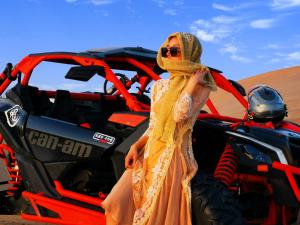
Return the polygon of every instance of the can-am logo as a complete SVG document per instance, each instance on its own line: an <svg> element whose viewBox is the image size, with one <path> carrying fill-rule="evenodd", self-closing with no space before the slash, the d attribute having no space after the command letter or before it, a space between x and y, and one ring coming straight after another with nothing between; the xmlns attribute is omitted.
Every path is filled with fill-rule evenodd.
<svg viewBox="0 0 300 225"><path fill-rule="evenodd" d="M102 143L110 144L110 145L114 143L115 139L114 137L104 134L97 132L96 132L93 137L93 139L98 141Z"/></svg>
<svg viewBox="0 0 300 225"><path fill-rule="evenodd" d="M20 118L20 112L22 108L18 105L15 105L15 106L5 111L5 113L8 125L11 127L14 127L18 122Z"/></svg>

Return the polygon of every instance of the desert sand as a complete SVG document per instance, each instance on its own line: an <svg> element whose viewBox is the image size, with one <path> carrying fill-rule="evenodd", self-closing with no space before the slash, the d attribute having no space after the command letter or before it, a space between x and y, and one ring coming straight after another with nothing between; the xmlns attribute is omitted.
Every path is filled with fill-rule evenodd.
<svg viewBox="0 0 300 225"><path fill-rule="evenodd" d="M49 224L43 223L31 222L23 220L20 216L12 215L0 215L0 225L51 225Z"/></svg>

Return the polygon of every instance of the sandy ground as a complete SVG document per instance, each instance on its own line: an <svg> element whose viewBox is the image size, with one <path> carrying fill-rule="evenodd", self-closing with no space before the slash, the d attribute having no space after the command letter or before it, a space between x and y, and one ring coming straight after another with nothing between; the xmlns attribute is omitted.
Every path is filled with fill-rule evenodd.
<svg viewBox="0 0 300 225"><path fill-rule="evenodd" d="M30 222L23 220L20 216L10 215L0 215L0 225L48 225L50 224L42 223Z"/></svg>

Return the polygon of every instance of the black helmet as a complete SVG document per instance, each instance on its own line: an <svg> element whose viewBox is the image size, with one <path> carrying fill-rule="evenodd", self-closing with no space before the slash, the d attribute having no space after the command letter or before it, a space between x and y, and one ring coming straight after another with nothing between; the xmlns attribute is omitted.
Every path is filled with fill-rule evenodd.
<svg viewBox="0 0 300 225"><path fill-rule="evenodd" d="M274 89L266 85L261 85L261 84L254 87L249 91L248 96L248 118L257 122L267 122L271 121L276 122L283 120L284 117L287 116L287 109L280 94Z"/></svg>

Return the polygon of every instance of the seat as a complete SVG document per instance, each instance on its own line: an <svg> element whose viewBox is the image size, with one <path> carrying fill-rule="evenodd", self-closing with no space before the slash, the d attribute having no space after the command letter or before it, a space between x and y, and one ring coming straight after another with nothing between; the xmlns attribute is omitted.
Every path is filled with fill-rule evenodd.
<svg viewBox="0 0 300 225"><path fill-rule="evenodd" d="M56 93L54 104L49 114L50 117L53 117L62 120L79 124L84 123L86 122L84 118L80 113L73 101L71 97L70 92L66 90L57 90Z"/></svg>
<svg viewBox="0 0 300 225"><path fill-rule="evenodd" d="M38 87L30 86L23 86L19 83L17 83L14 87L6 92L6 97L22 107L26 111L34 114L39 115L47 114L50 109L52 108L52 104L47 95L45 91L39 91Z"/></svg>

